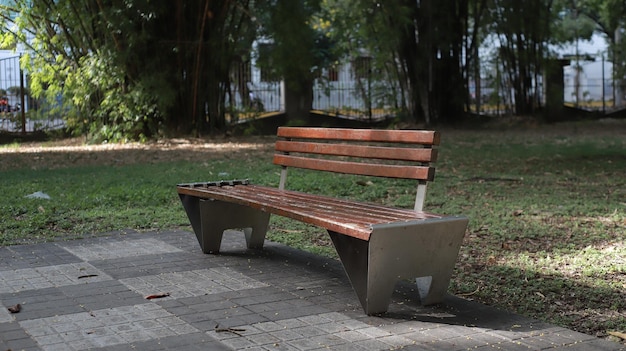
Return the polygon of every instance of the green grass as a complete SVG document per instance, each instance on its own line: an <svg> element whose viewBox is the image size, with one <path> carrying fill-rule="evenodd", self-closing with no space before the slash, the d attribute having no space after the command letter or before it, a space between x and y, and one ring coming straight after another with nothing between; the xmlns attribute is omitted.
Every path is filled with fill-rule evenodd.
<svg viewBox="0 0 626 351"><path fill-rule="evenodd" d="M494 130L486 131L444 130L436 180L429 185L426 206L427 211L446 214L463 214L471 219L450 289L455 294L604 338L609 331L626 331L626 153L625 124L574 123L569 125L545 126L521 130ZM176 193L175 183L249 177L254 183L277 186L280 171L271 164L271 154L260 157L235 157L203 162L164 162L123 166L75 166L50 169L13 169L0 172L0 210L4 219L0 222L0 245L78 238L88 234L127 229L152 230L175 228L191 229ZM344 176L298 171L290 173L288 188L410 208L414 199L414 182ZM335 256L334 250L323 230L279 217L272 217L268 239L327 256ZM50 200L24 198L37 190L50 194Z"/></svg>
<svg viewBox="0 0 626 351"><path fill-rule="evenodd" d="M17 149L20 147L20 143L16 141L13 141L13 142L5 144L0 144L0 149Z"/></svg>

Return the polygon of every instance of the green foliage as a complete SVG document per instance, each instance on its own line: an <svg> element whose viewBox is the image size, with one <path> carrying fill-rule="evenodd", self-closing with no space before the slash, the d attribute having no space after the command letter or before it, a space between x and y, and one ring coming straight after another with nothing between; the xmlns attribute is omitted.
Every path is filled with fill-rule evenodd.
<svg viewBox="0 0 626 351"><path fill-rule="evenodd" d="M83 1L28 2L13 0L0 5L3 30L0 39L1 44L7 47L19 42L27 47L27 52L22 58L22 64L29 73L33 98L47 98L53 113L63 114L75 134L89 133L94 141L144 140L165 133L168 128L176 132L190 132L193 128L197 133L224 127L224 93L230 81L229 74L234 56L250 50L256 28L253 24L254 6L260 6L264 1L194 1L170 3L130 0L103 5L101 1Z"/></svg>
<svg viewBox="0 0 626 351"><path fill-rule="evenodd" d="M527 115L535 113L540 104L535 97L539 95L532 81L542 73L543 61L548 55L547 45L552 35L551 31L555 16L554 9L551 2L547 2L543 0L534 0L522 2L511 0L495 0L488 11L490 24L488 28L498 42L497 59L501 64L499 68L511 83L511 87L514 91L515 115Z"/></svg>
<svg viewBox="0 0 626 351"><path fill-rule="evenodd" d="M68 124L78 134L90 133L95 141L103 141L112 142L128 140L144 140L156 134L158 130L158 124L164 120L161 114L172 102L172 97L168 97L166 89L161 89L162 94L159 98L152 93L156 91L153 86L147 85L141 80L123 89L118 88L124 85L124 72L112 63L113 59L102 53L95 55L84 56L81 60L79 69L69 72L63 88L72 92L72 105L82 113L74 116L67 117ZM156 76L153 80L160 78Z"/></svg>
<svg viewBox="0 0 626 351"><path fill-rule="evenodd" d="M100 1L29 1L13 0L0 4L2 24L0 47L14 48L19 43L28 48L21 60L30 75L30 91L35 98L47 97L53 113L65 116L76 134L90 133L94 141L140 140L169 133L202 133L223 129L226 124L226 97L233 79L231 68L241 62L249 62L254 39L272 43L265 54L259 53L259 64L265 72L272 66L271 79L283 78L290 90L301 94L287 105L306 105L312 101L311 84L321 71L345 60L368 57L368 64L354 71L356 83L369 107L390 106L406 116L429 123L452 122L463 115L469 77L479 72L478 48L487 40L499 46L496 54L508 81L513 82L517 114L533 113L541 103L534 83L545 68L543 60L550 55L546 46L588 37L595 28L606 34L611 44L610 58L620 78L626 65L624 42L617 40L626 9L622 0L579 0L575 1L447 0L438 2L394 0L374 2L365 0L233 1L198 0L172 3L138 0L127 0L105 4Z"/></svg>
<svg viewBox="0 0 626 351"><path fill-rule="evenodd" d="M353 77L364 77L356 80L363 99L374 107L379 101L385 105L406 108L404 99L397 101L398 95L407 95L408 84L411 80L401 62L404 58L400 53L402 49L402 33L412 24L414 9L403 1L389 1L376 3L356 0L349 1L337 0L323 0L322 5L322 11L319 16L318 25L335 44L333 53L342 60L351 61L354 69ZM367 93L371 87L374 98ZM374 86L368 87L371 82L376 82ZM365 60L357 61L361 58L368 58Z"/></svg>
<svg viewBox="0 0 626 351"><path fill-rule="evenodd" d="M555 42L562 43L574 42L583 39L590 39L597 26L593 20L585 14L584 1L578 1L563 0L555 2L552 12L556 13L555 19L552 23L552 35Z"/></svg>
<svg viewBox="0 0 626 351"><path fill-rule="evenodd" d="M281 76L288 81L289 86L299 89L302 78L311 75L310 70L313 65L313 46L315 33L311 27L306 23L312 15L313 6L307 6L306 2L296 1L281 0L277 2L270 21L271 32L275 41L273 49L271 54L274 59L273 63Z"/></svg>
<svg viewBox="0 0 626 351"><path fill-rule="evenodd" d="M68 126L78 134L90 133L95 140L117 141L129 139L140 140L154 135L163 119L163 113L173 102L171 94L167 95L167 86L156 72L143 72L150 74L151 80L160 80L159 84L151 84L139 74L133 75L125 61L127 52L120 50L120 39L117 33L122 32L128 35L125 41L130 53L146 37L132 28L136 24L148 25L152 16L137 16L131 11L120 12L115 9L101 9L94 3L77 3L69 1L58 1L53 3L39 2L31 6L18 0L11 8L15 29L5 33L5 40L23 41L31 50L22 57L21 63L29 72L31 90L35 98L44 97L53 108L52 113L64 114L68 121ZM33 37L29 39L25 34L31 32ZM148 13L153 13L153 9L144 9ZM161 93L161 98L157 98L157 92ZM127 6L133 6L133 2L129 2ZM11 26L9 21L4 28Z"/></svg>
<svg viewBox="0 0 626 351"><path fill-rule="evenodd" d="M243 132L243 135L246 136L252 136L257 134L257 130L256 123L252 121L252 122L247 123L247 125Z"/></svg>

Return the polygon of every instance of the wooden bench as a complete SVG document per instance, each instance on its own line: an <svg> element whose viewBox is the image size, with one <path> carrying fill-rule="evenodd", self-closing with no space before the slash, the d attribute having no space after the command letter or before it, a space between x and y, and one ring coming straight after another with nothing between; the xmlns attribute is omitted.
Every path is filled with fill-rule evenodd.
<svg viewBox="0 0 626 351"><path fill-rule="evenodd" d="M328 231L350 281L366 314L386 313L397 279L415 278L422 305L441 303L446 293L468 222L467 218L459 216L444 216L422 211L427 183L434 179L434 168L431 163L436 160L440 135L436 131L350 129L299 127L279 127L277 135L278 139L275 145L274 164L282 166L279 188L255 185L243 180L179 184L177 190L197 238L204 253L219 253L223 231L230 229L243 229L248 248L262 249L271 214L283 216L324 228ZM416 181L417 188L414 209L407 209L286 190L287 170L291 167L358 175L411 179Z"/></svg>

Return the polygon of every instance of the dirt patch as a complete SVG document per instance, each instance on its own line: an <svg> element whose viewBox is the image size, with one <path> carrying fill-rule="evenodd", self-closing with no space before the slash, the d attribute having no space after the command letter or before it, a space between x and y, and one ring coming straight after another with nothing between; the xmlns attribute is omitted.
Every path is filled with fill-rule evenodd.
<svg viewBox="0 0 626 351"><path fill-rule="evenodd" d="M153 163L177 161L206 160L228 157L228 153L235 157L244 155L251 156L256 153L266 153L272 150L275 137L262 137L230 138L224 137L211 139L190 138L168 139L146 143L102 144L94 145L87 145L83 138L75 138L41 142L29 142L18 144L11 144L0 148L0 171L15 169L53 169L76 166L105 165L113 166L140 163Z"/></svg>
<svg viewBox="0 0 626 351"><path fill-rule="evenodd" d="M87 144L85 138L71 138L43 141L31 141L27 138L9 139L22 141L0 145L0 171L15 169L52 169L77 166L102 165L124 165L136 163L149 163L196 160L207 160L224 157L231 153L235 157L244 154L249 157L258 154L271 152L276 136L258 136L232 137L194 138L177 138L141 143L104 144L92 145ZM503 117L481 126L481 132L490 133L515 132L516 137L526 140L541 138L557 138L561 136L596 139L606 137L622 136L626 131L626 120L606 118L601 120L551 124L552 125L538 124L535 119L513 117L507 118ZM463 137L463 129L445 129L440 129L446 137ZM417 128L413 125L404 125L405 128Z"/></svg>

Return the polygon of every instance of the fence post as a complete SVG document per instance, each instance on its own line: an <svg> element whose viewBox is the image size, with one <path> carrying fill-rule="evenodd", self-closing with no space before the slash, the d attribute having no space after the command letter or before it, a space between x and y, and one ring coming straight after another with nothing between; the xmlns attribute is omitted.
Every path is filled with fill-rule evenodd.
<svg viewBox="0 0 626 351"><path fill-rule="evenodd" d="M606 113L606 108L605 89L605 63L604 52L601 53L602 61L602 108L602 112L604 116Z"/></svg>
<svg viewBox="0 0 626 351"><path fill-rule="evenodd" d="M26 122L25 111L24 86L24 72L21 67L21 55L20 58L19 64L20 70L19 69L20 76L20 110L22 122L22 134L26 134Z"/></svg>

